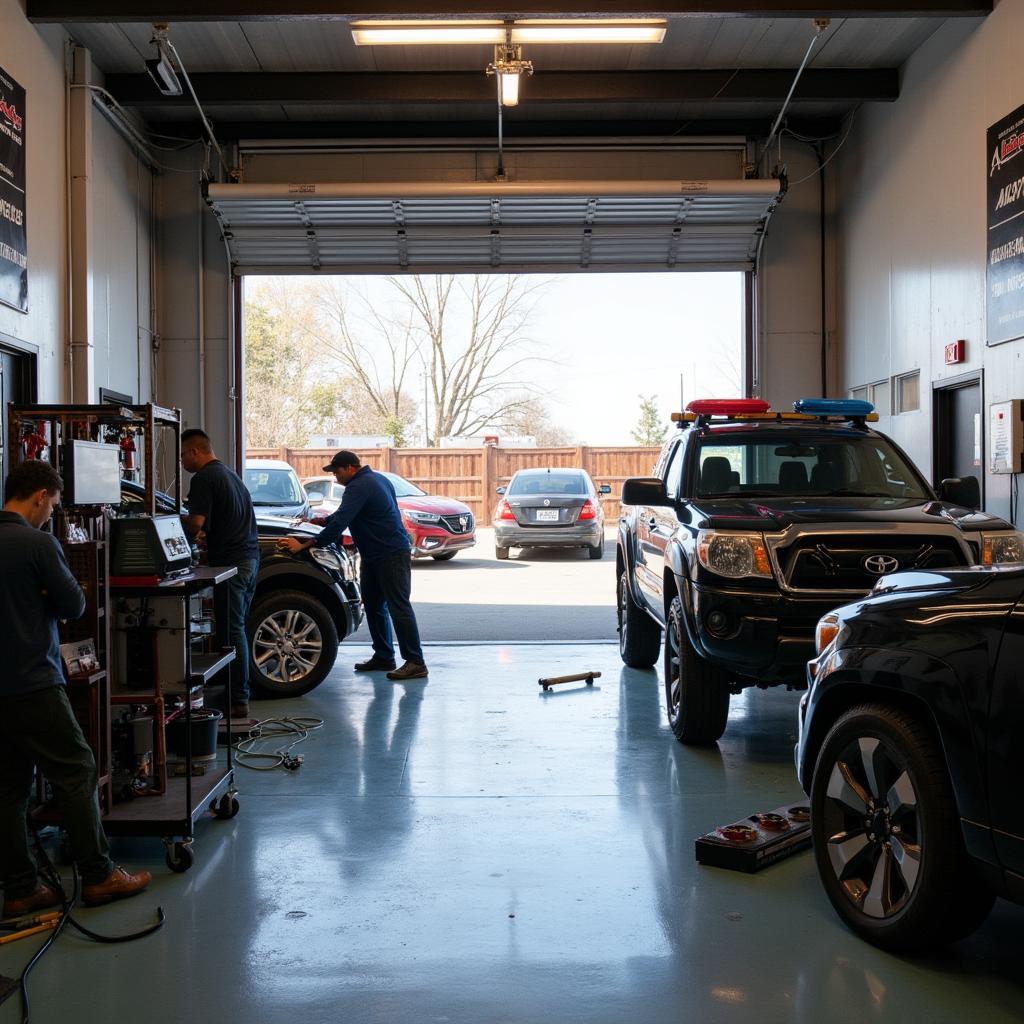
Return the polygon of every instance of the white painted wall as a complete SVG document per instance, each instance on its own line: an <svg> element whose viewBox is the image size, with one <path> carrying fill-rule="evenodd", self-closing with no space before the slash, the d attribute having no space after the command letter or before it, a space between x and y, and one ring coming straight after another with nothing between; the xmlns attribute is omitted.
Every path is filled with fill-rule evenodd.
<svg viewBox="0 0 1024 1024"><path fill-rule="evenodd" d="M67 234L65 228L65 119L64 55L65 33L58 27L33 28L25 19L22 4L15 0L0 0L0 64L26 91L26 144L27 186L26 206L29 270L29 312L25 314L0 305L0 335L38 348L38 396L41 401L61 401L65 382L64 344L66 317L65 295Z"/></svg>
<svg viewBox="0 0 1024 1024"><path fill-rule="evenodd" d="M0 65L26 89L27 205L30 310L26 315L0 305L0 335L38 348L38 399L45 402L66 401L70 392L67 377L67 292L66 113L65 66L68 37L60 26L30 26L20 0L0 0ZM91 180L95 233L93 250L95 390L91 400L97 400L100 385L129 393L140 402L151 398L149 332L152 328L150 281L151 229L149 176L125 142L99 113L92 111L94 144Z"/></svg>
<svg viewBox="0 0 1024 1024"><path fill-rule="evenodd" d="M988 126L1024 102L1024 80L1019 59L1019 44L1024 35L1024 0L1001 0L987 20L949 20L903 68L900 100L892 105L870 104L861 109L847 141L835 162L839 195L836 244L839 315L839 391L917 368L921 370L922 411L891 417L887 429L931 475L931 384L977 369L984 369L984 407L1007 398L1024 397L1024 341L985 348L986 184L986 133ZM1009 477L986 478L986 507L1000 515L1009 512ZM967 340L967 363L948 367L943 362L943 344L962 338Z"/></svg>

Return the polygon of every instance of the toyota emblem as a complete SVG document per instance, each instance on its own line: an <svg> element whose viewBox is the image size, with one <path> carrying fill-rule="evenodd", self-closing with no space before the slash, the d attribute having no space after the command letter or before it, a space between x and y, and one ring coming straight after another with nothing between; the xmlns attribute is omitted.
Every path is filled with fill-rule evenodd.
<svg viewBox="0 0 1024 1024"><path fill-rule="evenodd" d="M551 502L550 503L550 499L544 499L542 504L546 507L550 506Z"/></svg>
<svg viewBox="0 0 1024 1024"><path fill-rule="evenodd" d="M899 569L899 562L897 558L892 556L881 554L874 554L864 558L862 562L863 568L868 572L879 576L893 572Z"/></svg>

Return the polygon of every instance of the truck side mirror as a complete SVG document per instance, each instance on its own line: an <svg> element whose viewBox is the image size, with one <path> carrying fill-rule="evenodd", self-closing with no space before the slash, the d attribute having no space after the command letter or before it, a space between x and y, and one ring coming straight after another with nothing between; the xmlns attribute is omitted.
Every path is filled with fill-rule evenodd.
<svg viewBox="0 0 1024 1024"><path fill-rule="evenodd" d="M966 476L961 478L948 478L942 480L938 489L939 497L944 501L967 509L978 510L981 506L981 496L979 480L973 476Z"/></svg>
<svg viewBox="0 0 1024 1024"><path fill-rule="evenodd" d="M621 501L622 505L641 505L661 507L672 507L675 503L667 496L663 481L659 478L632 478L626 480L623 485Z"/></svg>

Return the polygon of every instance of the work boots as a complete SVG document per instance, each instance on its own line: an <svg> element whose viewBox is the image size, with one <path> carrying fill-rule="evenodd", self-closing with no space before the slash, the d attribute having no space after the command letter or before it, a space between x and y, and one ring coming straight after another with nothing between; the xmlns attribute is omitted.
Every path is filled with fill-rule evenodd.
<svg viewBox="0 0 1024 1024"><path fill-rule="evenodd" d="M63 901L62 895L56 890L44 884L40 881L33 892L21 898L8 898L4 901L2 918L14 918L23 916L33 911L61 905Z"/></svg>
<svg viewBox="0 0 1024 1024"><path fill-rule="evenodd" d="M95 906L133 895L144 890L151 880L151 874L147 871L143 870L134 875L118 865L103 882L82 885L82 900L88 906Z"/></svg>

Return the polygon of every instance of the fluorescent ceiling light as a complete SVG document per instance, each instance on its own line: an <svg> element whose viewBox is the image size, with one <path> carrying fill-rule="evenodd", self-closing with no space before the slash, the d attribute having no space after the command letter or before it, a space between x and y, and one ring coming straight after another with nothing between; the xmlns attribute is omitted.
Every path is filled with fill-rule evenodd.
<svg viewBox="0 0 1024 1024"><path fill-rule="evenodd" d="M497 20L392 20L351 22L351 28L356 45L420 45L485 44L498 45L507 41L507 30L511 33L511 43L596 44L614 43L625 44L661 43L668 23L660 19L576 19L570 20L532 19L514 22L507 28L504 22Z"/></svg>

